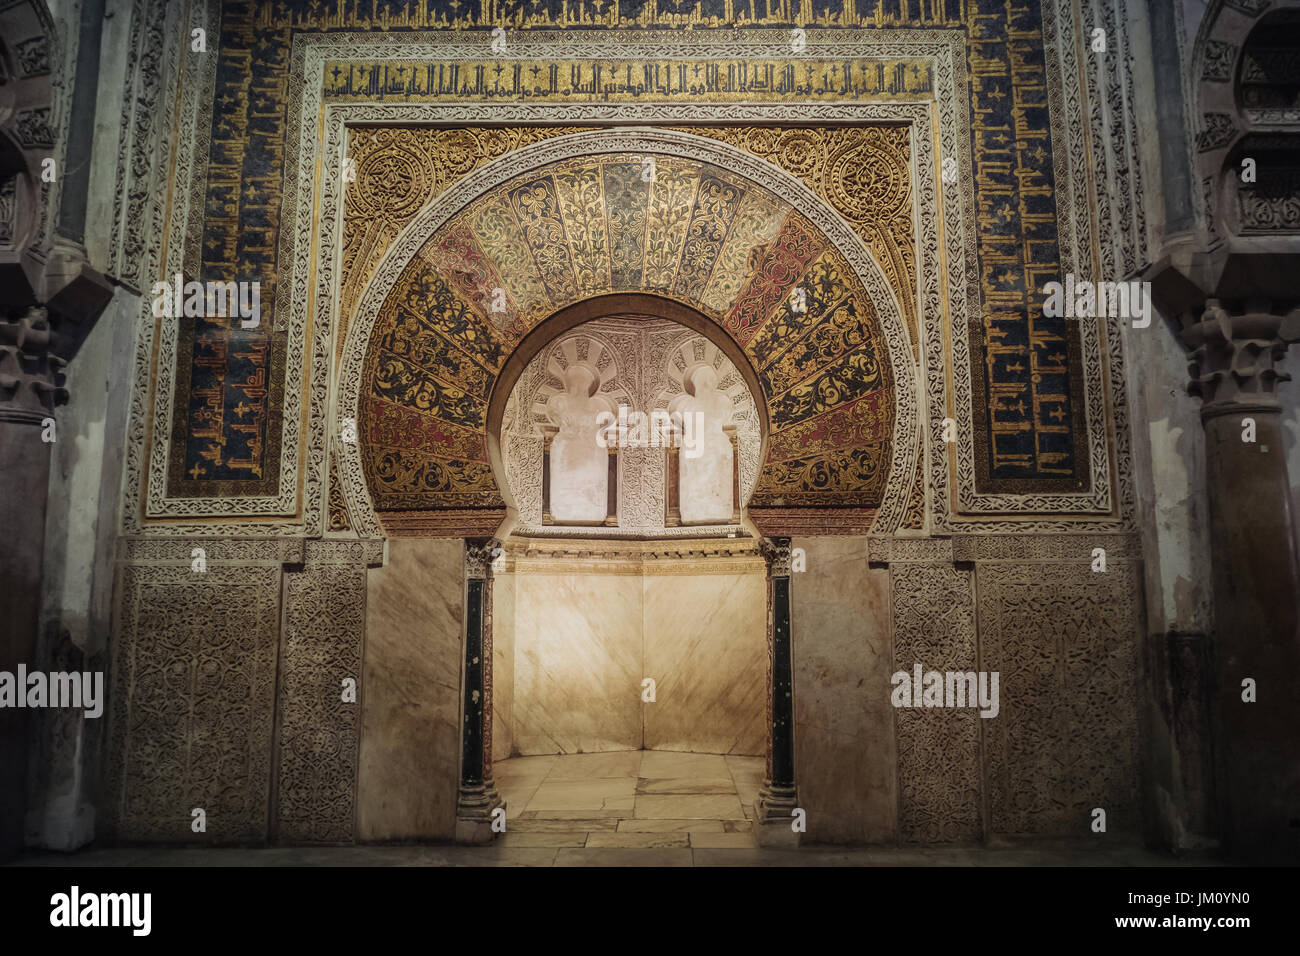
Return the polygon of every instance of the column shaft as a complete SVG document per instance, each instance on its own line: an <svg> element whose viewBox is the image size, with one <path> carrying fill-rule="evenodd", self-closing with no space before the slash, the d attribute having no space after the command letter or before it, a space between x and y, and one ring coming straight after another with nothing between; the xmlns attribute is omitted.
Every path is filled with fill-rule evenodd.
<svg viewBox="0 0 1300 956"><path fill-rule="evenodd" d="M461 776L457 804L456 841L462 843L488 843L495 837L493 812L504 807L491 781L488 722L492 719L488 703L488 686L490 682L490 637L485 630L491 619L488 614L490 559L491 543L469 538L466 542L466 597Z"/></svg>
<svg viewBox="0 0 1300 956"><path fill-rule="evenodd" d="M45 309L33 306L21 316L0 315L0 483L0 670L15 675L20 662L33 670L41 665L36 661L51 446L45 439L45 421L53 422L53 408L67 400L63 384L64 361L51 351L53 337ZM17 854L23 846L27 805L28 761L32 721L26 708L0 708L0 861ZM15 687L16 693L25 697L27 687ZM57 440L57 430L48 435Z"/></svg>
<svg viewBox="0 0 1300 956"><path fill-rule="evenodd" d="M1215 608L1217 761L1223 841L1230 854L1246 860L1300 862L1300 566L1285 455L1281 411L1274 392L1276 384L1290 378L1278 367L1289 343L1300 340L1300 308L1284 316L1272 313L1268 301L1248 301L1239 312L1211 298L1198 321L1186 323L1182 336L1190 349L1191 392L1204 399L1201 414L1206 436L1206 481Z"/></svg>
<svg viewBox="0 0 1300 956"><path fill-rule="evenodd" d="M755 840L760 845L798 846L800 832L793 828L797 803L794 762L793 685L790 584L791 576L791 553L790 538L764 540L763 549L769 571L768 600L768 693L767 708L769 736L765 784L755 804Z"/></svg>
<svg viewBox="0 0 1300 956"><path fill-rule="evenodd" d="M1300 861L1300 630L1297 609L1300 598L1300 577L1280 414L1277 409L1245 409L1206 418L1207 475L1215 603L1221 770L1220 779L1224 803L1224 843L1233 854L1245 857ZM1256 443L1242 442L1242 418L1255 421ZM1242 700L1245 679L1252 679L1256 686L1254 704Z"/></svg>
<svg viewBox="0 0 1300 956"><path fill-rule="evenodd" d="M3 477L3 490L0 494L0 523L4 540L0 547L0 669L16 676L19 663L36 669L46 508L51 446L42 441L39 422L0 419L0 473ZM32 722L29 709L3 706L0 710L0 861L16 855L23 847L27 804L28 756ZM27 687L15 687L16 693L25 697Z"/></svg>

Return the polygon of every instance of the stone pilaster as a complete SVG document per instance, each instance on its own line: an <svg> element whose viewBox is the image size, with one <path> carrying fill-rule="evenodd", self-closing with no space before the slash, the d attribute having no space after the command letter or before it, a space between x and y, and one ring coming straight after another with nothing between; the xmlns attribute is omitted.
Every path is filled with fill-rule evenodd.
<svg viewBox="0 0 1300 956"><path fill-rule="evenodd" d="M1289 343L1300 340L1300 309L1284 316L1272 313L1267 302L1248 302L1232 311L1211 298L1201 314L1184 320L1183 339L1190 350L1190 392L1203 400L1201 415L1206 437L1207 482L1215 605L1215 674L1212 703L1217 714L1219 791L1222 801L1222 834L1227 851L1242 859L1300 860L1300 733L1300 568L1276 385L1288 377L1276 368ZM1243 701L1246 681L1254 682L1254 702Z"/></svg>
<svg viewBox="0 0 1300 956"><path fill-rule="evenodd" d="M793 682L790 593L792 548L789 538L763 539L761 546L768 568L768 623L767 720L769 733L765 781L755 805L755 840L759 845L782 846L798 846L801 835L793 829L793 812L798 806L794 767Z"/></svg>
<svg viewBox="0 0 1300 956"><path fill-rule="evenodd" d="M490 843L495 835L492 829L493 811L504 806L491 780L490 743L490 711L488 702L491 680L490 604L490 582L492 542L481 539L466 539L465 562L466 590L465 615L465 652L463 676L463 709L461 773L457 804L456 842L477 844Z"/></svg>

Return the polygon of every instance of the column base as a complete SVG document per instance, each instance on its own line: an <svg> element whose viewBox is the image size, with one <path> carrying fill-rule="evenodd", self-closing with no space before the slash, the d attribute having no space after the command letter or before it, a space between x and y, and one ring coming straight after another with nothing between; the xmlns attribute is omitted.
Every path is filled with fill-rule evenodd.
<svg viewBox="0 0 1300 956"><path fill-rule="evenodd" d="M468 845L490 845L498 834L492 829L494 811L498 809L505 810L506 806L490 781L484 785L468 787L462 786L458 791L457 814L454 843Z"/></svg>
<svg viewBox="0 0 1300 956"><path fill-rule="evenodd" d="M793 812L797 807L797 789L792 786L765 786L754 804L755 818L753 822L755 845L763 847L796 848L800 846L802 834L792 829L795 819Z"/></svg>
<svg viewBox="0 0 1300 956"><path fill-rule="evenodd" d="M95 809L77 792L49 798L41 815L29 813L27 841L27 846L63 852L73 852L89 844L95 837Z"/></svg>

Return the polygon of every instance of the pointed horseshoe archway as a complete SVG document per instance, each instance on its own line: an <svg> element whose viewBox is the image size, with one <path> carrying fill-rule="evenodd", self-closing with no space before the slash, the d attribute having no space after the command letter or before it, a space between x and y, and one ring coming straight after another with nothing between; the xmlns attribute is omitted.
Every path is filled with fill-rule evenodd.
<svg viewBox="0 0 1300 956"><path fill-rule="evenodd" d="M759 805L760 838L789 839L795 791L788 534L817 526L896 526L916 463L919 429L912 348L895 296L860 238L804 186L772 165L720 143L672 131L631 129L567 135L517 151L489 164L430 204L390 248L349 324L336 395L336 426L354 422L357 442L336 445L350 519L363 535L453 536L466 538L465 725L457 838L471 842L491 839L490 819L499 802L491 783L491 540L506 520L511 504L499 446L500 423L511 388L530 358L556 336L589 318L618 313L658 314L700 332L721 348L741 372L759 405L764 437L759 477L747 512L761 534L769 568L767 781Z"/></svg>

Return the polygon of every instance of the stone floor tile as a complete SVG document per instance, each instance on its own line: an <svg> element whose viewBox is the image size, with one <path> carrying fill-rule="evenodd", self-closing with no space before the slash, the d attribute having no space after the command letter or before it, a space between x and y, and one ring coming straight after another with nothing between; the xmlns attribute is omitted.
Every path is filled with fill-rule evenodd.
<svg viewBox="0 0 1300 956"><path fill-rule="evenodd" d="M609 867L618 866L641 867L692 867L692 851L687 848L625 848L598 847L594 848L560 848L555 859L555 866L588 866Z"/></svg>

